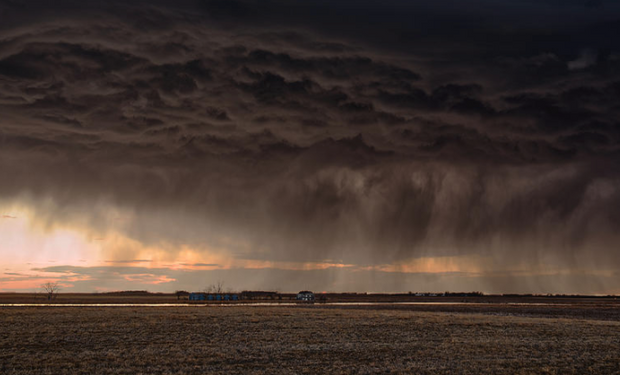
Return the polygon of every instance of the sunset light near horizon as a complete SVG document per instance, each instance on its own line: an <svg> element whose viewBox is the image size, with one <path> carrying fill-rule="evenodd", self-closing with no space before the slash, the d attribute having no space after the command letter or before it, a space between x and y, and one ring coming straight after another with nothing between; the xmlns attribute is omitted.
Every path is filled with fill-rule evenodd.
<svg viewBox="0 0 620 375"><path fill-rule="evenodd" d="M0 250L3 268L2 291L37 291L42 283L49 281L57 282L67 292L99 292L133 289L171 292L178 289L178 281L182 280L199 288L217 280L209 278L216 270L219 278L229 275L238 275L239 279L230 279L238 289L247 283L246 277L251 271L255 278L254 282L260 283L263 274L274 272L290 273L307 272L330 274L334 278L349 279L367 275L376 280L378 273L384 275L394 274L399 279L415 278L424 275L424 283L431 281L446 283L452 282L456 289L460 283L468 282L475 286L483 286L479 281L489 277L500 278L507 275L524 279L532 277L556 277L563 275L580 274L601 279L614 277L614 269L563 269L552 264L552 258L547 265L542 264L537 267L526 264L503 265L489 256L483 258L479 255L463 256L420 257L387 264L347 264L329 260L317 262L273 261L243 258L223 246L219 249L199 248L164 243L145 245L122 234L122 225L117 224L103 233L76 223L61 225L57 221L47 222L36 219L36 213L32 210L11 208L0 223L0 236L3 240ZM355 287L343 281L340 288ZM608 289L603 293L614 294L618 290ZM391 290L387 288L370 291L382 292ZM336 279L333 287L339 288ZM493 274L489 269L497 269Z"/></svg>

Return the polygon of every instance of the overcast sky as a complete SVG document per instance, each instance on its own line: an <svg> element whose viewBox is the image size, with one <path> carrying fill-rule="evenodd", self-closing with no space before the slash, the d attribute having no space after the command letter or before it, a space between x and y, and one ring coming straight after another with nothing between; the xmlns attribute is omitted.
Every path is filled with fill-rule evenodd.
<svg viewBox="0 0 620 375"><path fill-rule="evenodd" d="M45 1L0 1L0 291L34 290L44 281L59 280L65 291L144 289L154 291L199 290L219 280L232 289L343 291L481 291L489 293L620 293L620 38L620 3L609 0L413 0L351 1L347 0Z"/></svg>

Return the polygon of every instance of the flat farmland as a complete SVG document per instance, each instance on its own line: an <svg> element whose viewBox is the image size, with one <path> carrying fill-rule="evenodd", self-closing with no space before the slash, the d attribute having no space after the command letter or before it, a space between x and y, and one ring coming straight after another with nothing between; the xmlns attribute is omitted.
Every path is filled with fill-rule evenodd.
<svg viewBox="0 0 620 375"><path fill-rule="evenodd" d="M316 306L273 306L104 307L0 307L0 374L126 374L277 373L362 373L513 374L620 374L620 322L611 318L591 319L569 315L560 317L520 314L514 306L504 314L497 307L488 311L426 311L413 308L348 308Z"/></svg>

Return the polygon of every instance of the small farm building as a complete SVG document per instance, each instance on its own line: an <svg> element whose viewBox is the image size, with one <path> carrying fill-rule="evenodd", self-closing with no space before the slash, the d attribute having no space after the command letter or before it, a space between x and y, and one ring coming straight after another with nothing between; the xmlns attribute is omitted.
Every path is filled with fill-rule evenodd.
<svg viewBox="0 0 620 375"><path fill-rule="evenodd" d="M315 296L313 292L309 291L303 291L299 292L296 298L297 300L304 301L313 301L315 300Z"/></svg>
<svg viewBox="0 0 620 375"><path fill-rule="evenodd" d="M189 294L189 300L192 301L238 301L240 297L236 294L229 295L229 294L224 295L218 294L209 294L196 292Z"/></svg>

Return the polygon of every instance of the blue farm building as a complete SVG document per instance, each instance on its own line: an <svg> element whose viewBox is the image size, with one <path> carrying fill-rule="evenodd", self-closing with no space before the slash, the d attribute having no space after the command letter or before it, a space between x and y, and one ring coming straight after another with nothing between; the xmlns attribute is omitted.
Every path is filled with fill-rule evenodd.
<svg viewBox="0 0 620 375"><path fill-rule="evenodd" d="M211 294L195 292L189 294L189 300L192 301L239 301L239 296L236 294Z"/></svg>

